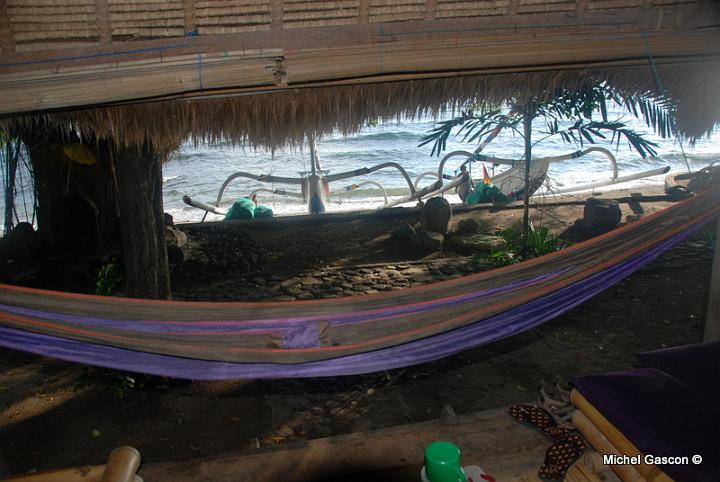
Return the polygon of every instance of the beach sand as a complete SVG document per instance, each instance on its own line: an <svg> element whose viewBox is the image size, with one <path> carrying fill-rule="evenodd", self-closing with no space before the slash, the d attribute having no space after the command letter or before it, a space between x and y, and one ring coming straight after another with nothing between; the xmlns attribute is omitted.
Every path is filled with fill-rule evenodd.
<svg viewBox="0 0 720 482"><path fill-rule="evenodd" d="M126 443L140 449L145 462L179 460L275 445L438 418L444 412L464 413L535 400L541 380L567 382L577 375L633 367L637 352L702 341L713 250L706 231L701 232L605 292L537 329L432 363L360 376L288 380L241 380L218 382L190 382L152 378L143 389L129 390L121 401L108 398L106 385L85 374L82 366L5 350L0 351L0 474L104 462L112 448ZM190 235L191 257L185 265L173 268L173 294L176 299L243 300L302 299L340 296L400 288L458 276L480 269L465 256L448 251L427 254L400 249L387 240L400 223L416 224L417 212L367 221L360 218L335 222L315 221L308 223L285 221L253 225L239 222L179 227ZM534 221L560 234L583 214L581 205L535 210ZM510 225L523 218L521 211L471 211L454 215L451 225L470 217L479 219L490 232ZM69 285L79 291L93 291L95 279L76 273L72 276L47 271L42 286L57 288ZM647 214L668 204L647 203L642 205ZM604 193L602 197L625 197L631 190ZM624 205L623 216L632 212Z"/></svg>

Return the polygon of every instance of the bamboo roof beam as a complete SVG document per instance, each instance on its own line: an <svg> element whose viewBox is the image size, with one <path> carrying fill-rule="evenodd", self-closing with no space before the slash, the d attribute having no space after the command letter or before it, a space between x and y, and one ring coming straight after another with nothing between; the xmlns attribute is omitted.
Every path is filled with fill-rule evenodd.
<svg viewBox="0 0 720 482"><path fill-rule="evenodd" d="M697 31L655 32L647 34L623 33L601 37L593 35L557 36L547 35L540 38L521 38L517 35L467 36L442 40L424 38L353 46L295 49L241 50L190 54L101 63L66 62L62 60L17 68L0 66L0 90L7 94L0 108L2 115L178 96L206 96L213 93L246 92L302 87L339 82L397 80L401 78L439 77L500 72L521 72L619 64L628 66L648 65L649 53L659 64L720 58L720 29L706 29Z"/></svg>

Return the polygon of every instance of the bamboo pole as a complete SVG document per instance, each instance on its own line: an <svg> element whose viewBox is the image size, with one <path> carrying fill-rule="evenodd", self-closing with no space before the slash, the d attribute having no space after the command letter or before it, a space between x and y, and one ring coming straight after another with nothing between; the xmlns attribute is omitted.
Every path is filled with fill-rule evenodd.
<svg viewBox="0 0 720 482"><path fill-rule="evenodd" d="M277 81L275 73L283 68L280 64L284 57L288 87L305 86L312 82L345 81L356 79L365 82L373 75L383 79L409 73L440 77L469 71L506 69L526 71L561 64L567 68L579 63L601 64L614 60L642 65L646 63L644 47L637 37L620 35L612 38L558 39L518 39L502 42L502 48L492 49L472 38L434 39L358 45L353 47L329 48L286 51L275 49L253 53L241 51L192 54L100 63L88 65L38 64L31 70L0 69L0 91L6 94L0 109L0 114L5 114L92 105L227 88L275 87ZM714 46L720 38L716 32L671 33L651 40L653 51L666 60L681 60L699 56L706 59L719 56Z"/></svg>
<svg viewBox="0 0 720 482"><path fill-rule="evenodd" d="M707 342L720 340L720 220L717 224L715 239L715 247L712 272L708 302L708 309L706 317L704 337L704 342Z"/></svg>
<svg viewBox="0 0 720 482"><path fill-rule="evenodd" d="M133 482L136 473L140 465L141 459L140 453L134 447L125 446L117 448L111 452L109 459L102 476L100 482Z"/></svg>

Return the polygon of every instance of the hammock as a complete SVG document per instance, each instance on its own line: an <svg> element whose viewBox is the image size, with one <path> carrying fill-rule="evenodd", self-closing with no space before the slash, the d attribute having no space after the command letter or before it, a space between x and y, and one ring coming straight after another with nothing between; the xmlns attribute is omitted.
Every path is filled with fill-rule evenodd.
<svg viewBox="0 0 720 482"><path fill-rule="evenodd" d="M528 330L567 311L624 278L720 215L720 190L715 187L671 207L593 239L552 254L507 267L451 280L390 292L325 300L281 302L180 302L103 297L0 285L0 346L91 365L166 376L201 380L240 378L309 377L359 374L411 365L434 360Z"/></svg>

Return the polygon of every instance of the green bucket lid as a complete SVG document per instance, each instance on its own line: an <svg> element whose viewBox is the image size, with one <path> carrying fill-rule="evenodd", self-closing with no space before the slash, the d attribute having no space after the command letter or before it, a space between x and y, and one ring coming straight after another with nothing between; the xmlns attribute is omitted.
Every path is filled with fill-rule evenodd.
<svg viewBox="0 0 720 482"><path fill-rule="evenodd" d="M461 467L461 452L458 446L450 442L444 441L437 441L432 443L426 448L424 460L426 477L432 482L466 482L467 479Z"/></svg>

